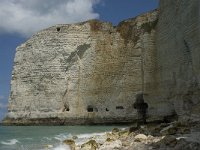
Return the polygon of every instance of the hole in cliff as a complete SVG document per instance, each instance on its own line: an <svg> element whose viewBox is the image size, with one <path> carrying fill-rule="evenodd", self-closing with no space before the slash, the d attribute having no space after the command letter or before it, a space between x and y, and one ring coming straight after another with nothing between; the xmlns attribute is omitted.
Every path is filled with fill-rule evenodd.
<svg viewBox="0 0 200 150"><path fill-rule="evenodd" d="M94 110L92 106L88 106L87 109L88 112L93 112Z"/></svg>
<svg viewBox="0 0 200 150"><path fill-rule="evenodd" d="M59 27L58 27L55 29L59 32L61 28Z"/></svg>
<svg viewBox="0 0 200 150"><path fill-rule="evenodd" d="M106 111L109 111L108 107L107 109L106 107Z"/></svg>
<svg viewBox="0 0 200 150"><path fill-rule="evenodd" d="M116 109L124 109L124 107L122 106L116 106Z"/></svg>
<svg viewBox="0 0 200 150"><path fill-rule="evenodd" d="M69 106L66 104L65 103L63 111L70 111Z"/></svg>

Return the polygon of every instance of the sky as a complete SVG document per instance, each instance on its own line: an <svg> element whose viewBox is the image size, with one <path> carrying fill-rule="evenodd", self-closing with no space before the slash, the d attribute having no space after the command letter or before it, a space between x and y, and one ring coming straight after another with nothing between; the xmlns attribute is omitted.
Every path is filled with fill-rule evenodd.
<svg viewBox="0 0 200 150"><path fill-rule="evenodd" d="M5 115L7 110L7 106L9 97L10 87L10 82L12 73L12 69L15 52L16 47L23 43L35 33L45 28L52 26L56 24L66 24L79 22L84 21L91 19L99 19L103 21L107 21L113 23L113 25L117 25L120 21L137 16L141 14L157 8L159 0L0 0L0 21L1 19L0 28L0 121Z"/></svg>

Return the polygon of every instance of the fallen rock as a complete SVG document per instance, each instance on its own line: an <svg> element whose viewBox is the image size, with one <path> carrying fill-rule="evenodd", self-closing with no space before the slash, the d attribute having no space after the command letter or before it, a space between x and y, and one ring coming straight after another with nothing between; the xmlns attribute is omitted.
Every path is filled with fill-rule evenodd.
<svg viewBox="0 0 200 150"><path fill-rule="evenodd" d="M91 140L81 145L81 150L96 150L98 148L98 144L95 140Z"/></svg>

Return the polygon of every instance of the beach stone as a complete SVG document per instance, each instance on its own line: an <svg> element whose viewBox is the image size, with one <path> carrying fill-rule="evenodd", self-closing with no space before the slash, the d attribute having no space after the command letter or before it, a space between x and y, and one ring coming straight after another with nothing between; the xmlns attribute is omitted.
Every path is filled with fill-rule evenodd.
<svg viewBox="0 0 200 150"><path fill-rule="evenodd" d="M119 134L114 133L116 134L108 133L106 134L107 138L114 140L118 139L119 138Z"/></svg>
<svg viewBox="0 0 200 150"><path fill-rule="evenodd" d="M181 140L177 140L177 143L175 147L174 146L174 150L200 150L200 143L194 142L189 141L191 142L189 142L184 139L179 139Z"/></svg>
<svg viewBox="0 0 200 150"><path fill-rule="evenodd" d="M147 138L150 139L154 139L154 136L150 135L148 135Z"/></svg>
<svg viewBox="0 0 200 150"><path fill-rule="evenodd" d="M178 129L177 133L182 134L187 134L191 133L191 129L188 127L182 127L178 128Z"/></svg>
<svg viewBox="0 0 200 150"><path fill-rule="evenodd" d="M111 142L115 141L115 140L111 138L107 138L106 141L107 142Z"/></svg>
<svg viewBox="0 0 200 150"><path fill-rule="evenodd" d="M176 137L172 135L167 135L169 136L164 137L160 142L168 146L173 147L177 144L177 142Z"/></svg>
<svg viewBox="0 0 200 150"><path fill-rule="evenodd" d="M78 140L78 136L74 136L76 135L72 136L72 139L76 140L77 138Z"/></svg>
<svg viewBox="0 0 200 150"><path fill-rule="evenodd" d="M178 129L176 129L178 128L173 126L173 125L169 125L171 126L168 126L162 129L160 132L162 135L172 135L176 134Z"/></svg>
<svg viewBox="0 0 200 150"><path fill-rule="evenodd" d="M122 131L118 131L120 132L118 133L120 137L127 137L129 135L129 131L127 130L120 130Z"/></svg>
<svg viewBox="0 0 200 150"><path fill-rule="evenodd" d="M140 128L137 127L137 124L136 124L133 126L129 127L129 133L131 133L136 131Z"/></svg>
<svg viewBox="0 0 200 150"><path fill-rule="evenodd" d="M121 139L122 145L123 147L127 147L130 146L131 143L132 142L126 139L122 140Z"/></svg>
<svg viewBox="0 0 200 150"><path fill-rule="evenodd" d="M113 134L115 134L119 132L121 130L117 128L113 128L112 131Z"/></svg>
<svg viewBox="0 0 200 150"><path fill-rule="evenodd" d="M111 142L106 142L102 145L100 146L99 150L106 150L119 149L122 147L122 142L120 140L116 140Z"/></svg>
<svg viewBox="0 0 200 150"><path fill-rule="evenodd" d="M69 145L69 147L72 149L70 150L75 150L76 145L74 140L70 139L67 139L63 141L64 144Z"/></svg>
<svg viewBox="0 0 200 150"><path fill-rule="evenodd" d="M188 122L182 122L184 121L179 122L181 121L175 121L177 122L172 122L170 126L172 126L177 130L177 134L187 134L191 133L190 124L189 126Z"/></svg>
<svg viewBox="0 0 200 150"><path fill-rule="evenodd" d="M143 143L135 142L133 143L128 147L123 150L148 150L148 146L147 146Z"/></svg>
<svg viewBox="0 0 200 150"><path fill-rule="evenodd" d="M135 136L135 141L140 142L146 140L147 140L147 136L143 134L139 134Z"/></svg>
<svg viewBox="0 0 200 150"><path fill-rule="evenodd" d="M160 131L163 129L158 125L153 126L149 127L149 134L151 134L153 136L160 136Z"/></svg>
<svg viewBox="0 0 200 150"><path fill-rule="evenodd" d="M160 141L162 139L160 138L154 138L153 140L152 138L152 143L156 143Z"/></svg>
<svg viewBox="0 0 200 150"><path fill-rule="evenodd" d="M81 145L81 150L96 150L98 148L98 144L95 140L91 140Z"/></svg>

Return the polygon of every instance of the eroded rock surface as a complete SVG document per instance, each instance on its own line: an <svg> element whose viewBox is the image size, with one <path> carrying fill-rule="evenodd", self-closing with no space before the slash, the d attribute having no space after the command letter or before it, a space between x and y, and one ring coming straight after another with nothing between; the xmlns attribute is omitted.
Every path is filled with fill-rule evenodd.
<svg viewBox="0 0 200 150"><path fill-rule="evenodd" d="M157 23L157 11L153 11L138 17L121 22L117 27L113 27L110 23L93 20L81 23L68 25L57 25L41 31L36 34L23 44L17 48L16 53L11 84L11 91L9 103L8 116L4 122L22 124L41 124L45 123L52 124L73 124L129 122L137 118L136 110L132 107L135 100L135 94L144 89L144 76L151 77L151 72L147 72L149 68L153 67L151 59L155 50L155 27Z"/></svg>
<svg viewBox="0 0 200 150"><path fill-rule="evenodd" d="M159 16L156 33L157 34L156 39L156 66L154 71L154 76L151 81L150 77L150 88L145 89L147 94L148 94L145 98L149 105L149 114L156 116L166 116L167 114L176 115L182 120L188 120L199 121L200 115L200 92L199 88L200 80L200 19L199 21L200 13L199 15L200 7L200 1L196 0L189 1L187 0L160 0Z"/></svg>
<svg viewBox="0 0 200 150"><path fill-rule="evenodd" d="M41 31L36 34L26 42L17 48L14 64L11 86L8 114L4 122L8 124L79 124L108 123L114 123L131 122L137 119L137 113L133 106L135 100L135 95L142 91L144 95L144 102L148 104L147 117L147 122L158 120L163 120L168 122L178 118L184 122L193 122L200 121L200 56L200 15L199 11L200 1L196 0L160 0L159 12L153 11L142 15L138 17L121 22L118 26L114 27L110 23L93 20L81 23L68 25L57 25Z"/></svg>

